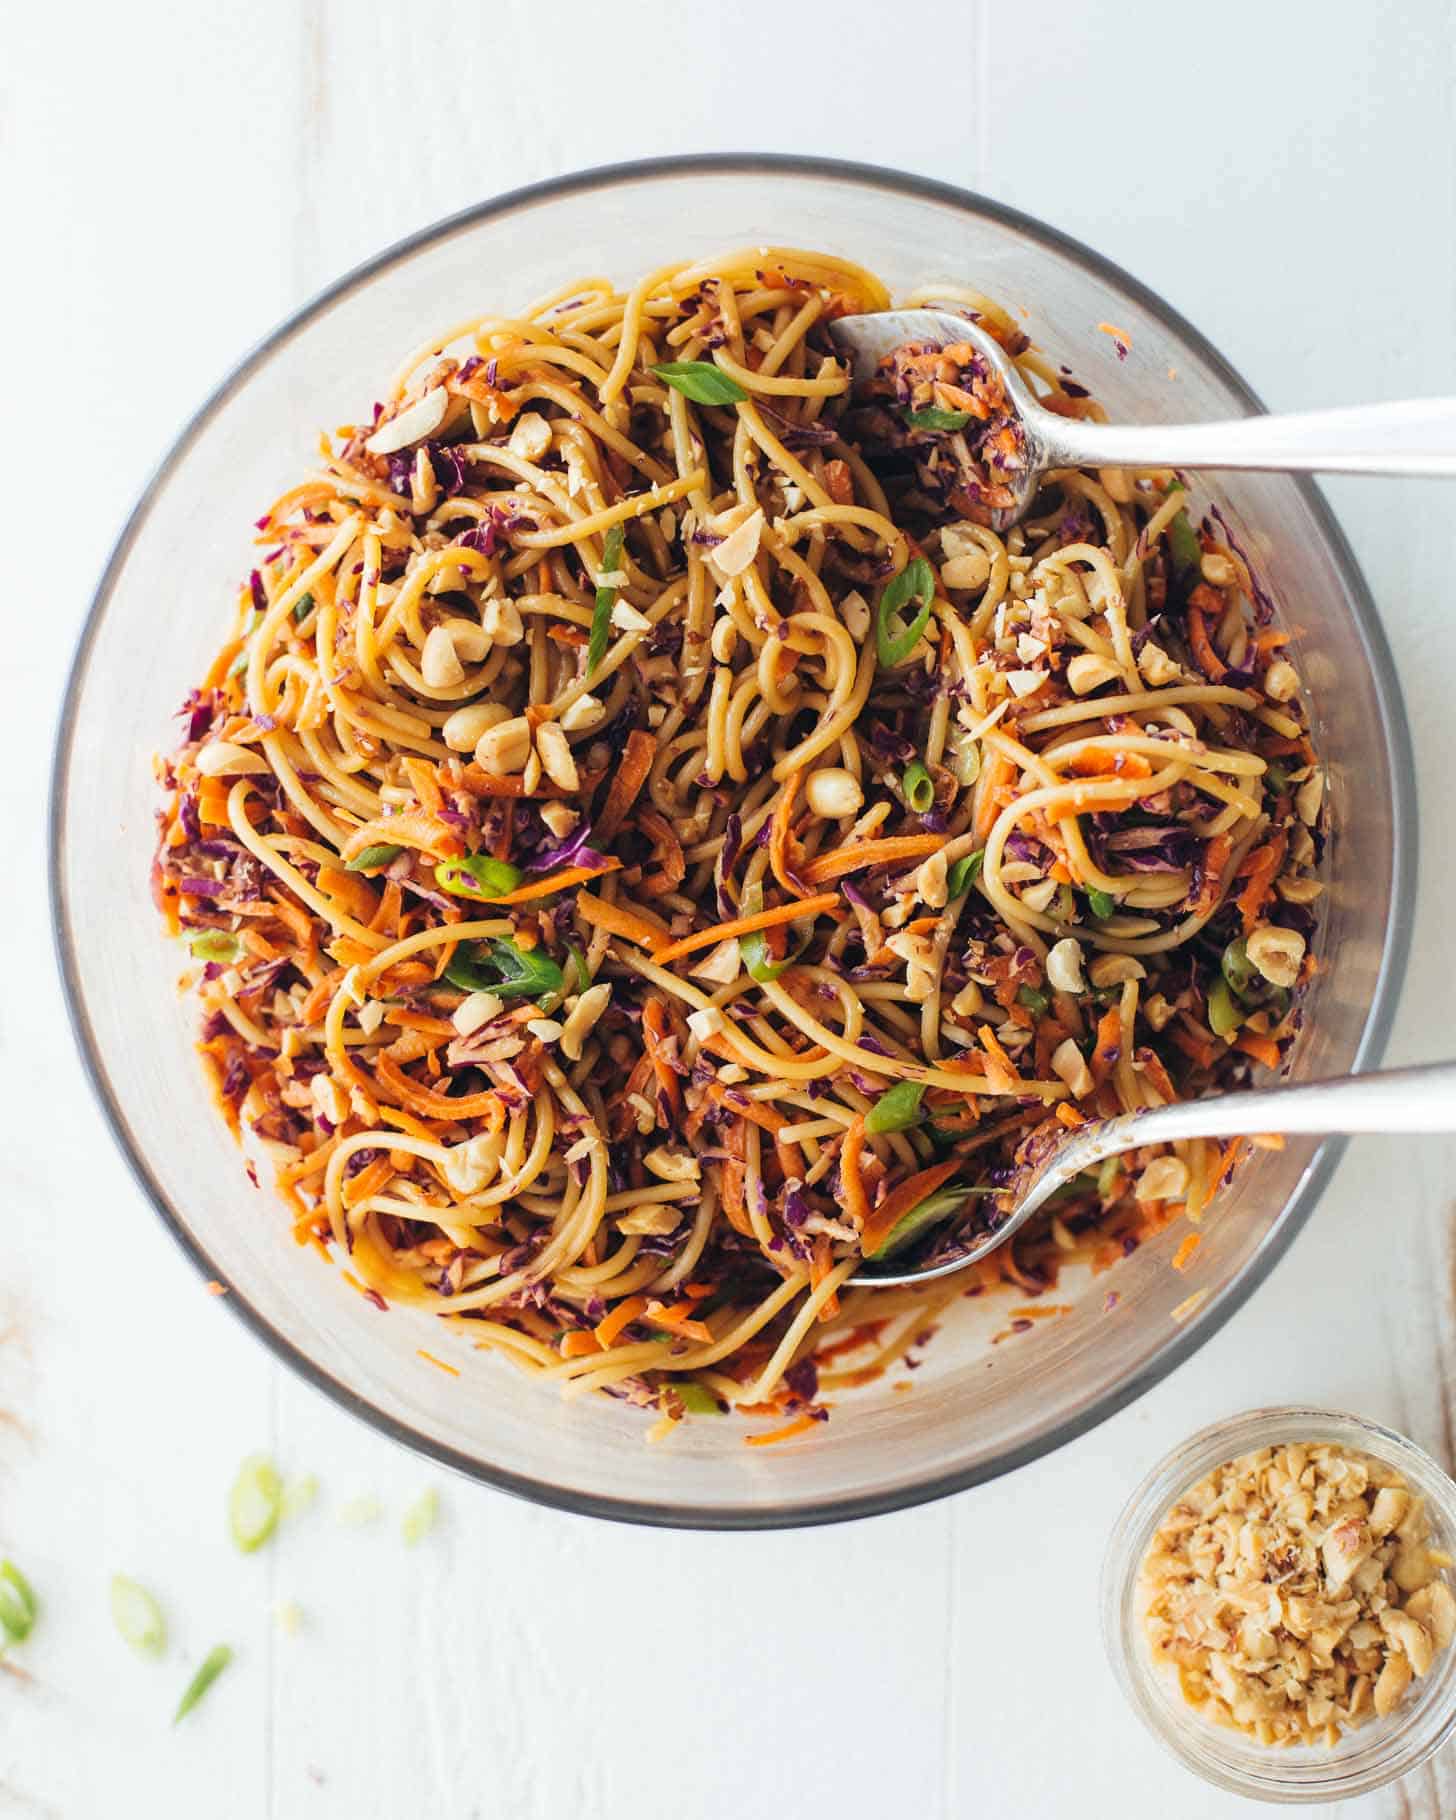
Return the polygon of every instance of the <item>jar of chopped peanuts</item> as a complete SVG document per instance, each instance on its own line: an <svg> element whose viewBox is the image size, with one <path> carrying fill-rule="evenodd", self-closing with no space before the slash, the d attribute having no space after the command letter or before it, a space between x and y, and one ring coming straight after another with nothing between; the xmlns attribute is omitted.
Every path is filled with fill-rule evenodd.
<svg viewBox="0 0 1456 1820"><path fill-rule="evenodd" d="M1254 1411L1205 1428L1159 1464L1128 1502L1110 1541L1101 1581L1104 1637L1114 1671L1133 1707L1161 1743L1208 1781L1246 1797L1286 1803L1330 1801L1371 1791L1415 1769L1456 1731L1456 1485L1433 1459L1408 1439L1363 1418L1326 1410L1290 1407Z"/></svg>

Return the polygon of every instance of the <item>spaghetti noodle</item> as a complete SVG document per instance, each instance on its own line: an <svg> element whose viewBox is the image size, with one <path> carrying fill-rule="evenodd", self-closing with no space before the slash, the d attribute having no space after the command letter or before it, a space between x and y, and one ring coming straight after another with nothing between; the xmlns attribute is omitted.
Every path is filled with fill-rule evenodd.
<svg viewBox="0 0 1456 1820"><path fill-rule="evenodd" d="M919 1292L848 1287L866 1257L946 1255L998 1211L997 1191L1048 1133L1092 1116L1236 1084L1291 1042L1312 927L1321 785L1283 638L1240 554L1167 472L1050 474L1026 523L1002 537L986 527L1017 446L966 347L902 349L857 396L826 332L834 315L888 304L873 275L822 253L756 249L656 271L624 294L599 277L416 350L367 424L322 440L316 468L266 512L233 633L185 708L185 739L159 769L167 795L153 877L159 905L202 963L203 1053L250 1157L270 1166L301 1240L335 1249L372 1300L423 1307L573 1393L603 1389L675 1418L730 1406L775 1417L771 1440L807 1431L830 1391L882 1372L966 1284ZM1038 1295L1069 1261L1106 1266L1183 1211L1196 1218L1233 1161L1198 1142L1109 1164L967 1279ZM1083 416L1098 408L983 296L944 286L912 298L966 312L999 338L1052 409Z"/></svg>

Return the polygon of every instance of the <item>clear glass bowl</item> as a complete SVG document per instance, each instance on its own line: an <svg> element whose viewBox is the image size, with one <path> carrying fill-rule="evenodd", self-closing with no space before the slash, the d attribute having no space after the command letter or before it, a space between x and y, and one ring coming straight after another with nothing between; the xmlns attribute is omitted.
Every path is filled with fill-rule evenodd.
<svg viewBox="0 0 1456 1820"><path fill-rule="evenodd" d="M448 1354L464 1375L450 1380L416 1356L449 1340L425 1315L376 1311L318 1259L294 1247L281 1207L249 1185L193 1055L194 1011L174 990L182 953L163 939L147 887L155 805L150 755L174 742L176 708L217 647L259 509L306 469L317 428L355 419L406 351L446 324L549 291L577 274L606 272L625 282L668 258L769 241L830 249L873 267L896 288L956 276L1025 311L1028 331L1128 420L1248 413L1258 402L1207 340L1132 277L1068 238L992 202L918 178L817 160L729 157L674 160L594 171L507 195L432 228L349 275L277 330L237 368L183 430L127 525L100 585L69 682L53 781L53 894L59 953L78 1039L109 1121L148 1197L202 1272L231 1286L227 1304L297 1371L382 1430L494 1486L566 1507L643 1522L736 1528L818 1522L898 1508L990 1478L1077 1436L1154 1384L1225 1321L1270 1269L1308 1215L1335 1162L1335 1146L1299 1141L1253 1158L1221 1201L1187 1277L1167 1268L1174 1232L1074 1296L1074 1312L995 1348L988 1341L1008 1306L963 1302L904 1395L885 1382L847 1397L814 1436L774 1449L749 1448L732 1420L687 1423L665 1446L644 1446L642 1413L606 1400L569 1402L455 1339ZM1386 642L1351 552L1314 487L1282 477L1236 476L1211 490L1284 610L1331 778L1334 823L1323 954L1294 1071L1308 1076L1373 1066L1381 1053L1405 959L1414 881L1414 783L1409 743ZM1097 323L1116 322L1132 343L1123 361ZM1190 1291L1207 1292L1191 1316L1173 1318Z"/></svg>
<svg viewBox="0 0 1456 1820"><path fill-rule="evenodd" d="M1171 1505L1216 1466L1260 1448L1298 1443L1333 1443L1377 1457L1397 1469L1428 1504L1433 1546L1456 1557L1456 1484L1431 1457L1404 1436L1357 1416L1321 1409L1282 1407L1251 1411L1206 1427L1162 1460L1133 1495L1115 1527L1104 1563L1101 1594L1104 1640L1115 1675L1136 1712L1161 1743L1190 1768L1217 1786L1247 1797L1285 1804L1332 1801L1367 1793L1414 1770L1449 1738L1456 1727L1456 1645L1440 1653L1428 1674L1412 1683L1405 1698L1388 1717L1345 1734L1333 1749L1262 1747L1235 1731L1213 1725L1185 1702L1172 1676L1153 1663L1141 1629L1139 1569L1161 1519Z"/></svg>

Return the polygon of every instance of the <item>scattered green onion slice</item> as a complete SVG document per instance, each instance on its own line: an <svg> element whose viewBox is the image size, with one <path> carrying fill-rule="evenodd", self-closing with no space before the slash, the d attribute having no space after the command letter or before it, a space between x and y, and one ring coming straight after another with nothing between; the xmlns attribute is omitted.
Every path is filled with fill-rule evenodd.
<svg viewBox="0 0 1456 1820"><path fill-rule="evenodd" d="M576 944L569 942L566 944L568 956L574 972L574 980L571 990L577 993L582 993L589 989L592 983L585 956Z"/></svg>
<svg viewBox="0 0 1456 1820"><path fill-rule="evenodd" d="M402 846L385 843L380 843L368 846L346 863L346 869L352 871L368 871L387 866L405 850Z"/></svg>
<svg viewBox="0 0 1456 1820"><path fill-rule="evenodd" d="M1096 888L1088 888L1086 895L1092 915L1099 920L1104 920L1113 915L1116 907L1115 900L1111 894Z"/></svg>
<svg viewBox="0 0 1456 1820"><path fill-rule="evenodd" d="M1220 976L1209 986L1207 996L1208 1025L1215 1035L1223 1036L1232 1034L1243 1021L1243 1012L1238 1006L1226 980Z"/></svg>
<svg viewBox="0 0 1456 1820"><path fill-rule="evenodd" d="M964 856L953 863L947 874L947 884L948 900L952 901L968 892L979 879L984 861L984 849Z"/></svg>
<svg viewBox="0 0 1456 1820"><path fill-rule="evenodd" d="M722 1413L722 1407L717 1399L707 1387L695 1381L686 1379L672 1381L670 1389L690 1414L717 1415Z"/></svg>
<svg viewBox="0 0 1456 1820"><path fill-rule="evenodd" d="M9 1559L0 1563L0 1628L9 1644L19 1644L31 1634L39 1609L38 1600L27 1578Z"/></svg>
<svg viewBox="0 0 1456 1820"><path fill-rule="evenodd" d="M436 863L435 879L441 888L453 895L471 898L499 899L520 886L525 876L521 869L508 862L479 853Z"/></svg>
<svg viewBox="0 0 1456 1820"><path fill-rule="evenodd" d="M184 1691L173 1718L174 1725L181 1721L200 1701L233 1659L233 1651L229 1645L221 1644L209 1652Z"/></svg>
<svg viewBox="0 0 1456 1820"><path fill-rule="evenodd" d="M295 604L292 610L292 618L295 624L300 624L314 607L314 601L311 592L305 592Z"/></svg>
<svg viewBox="0 0 1456 1820"><path fill-rule="evenodd" d="M935 575L924 557L916 557L886 585L878 606L876 626L877 652L880 665L886 669L896 667L908 657L919 641L929 623L935 588ZM921 603L918 611L908 623L899 617L901 610L913 599Z"/></svg>
<svg viewBox="0 0 1456 1820"><path fill-rule="evenodd" d="M511 938L494 938L487 944L476 941L458 948L443 976L451 985L464 992L491 991L501 998L537 998L547 993L561 993L564 988L564 971L543 949L521 950Z"/></svg>
<svg viewBox="0 0 1456 1820"><path fill-rule="evenodd" d="M310 1474L287 1483L283 1491L280 1510L283 1517L290 1520L302 1515L312 1506L317 1497L319 1486L317 1476Z"/></svg>
<svg viewBox="0 0 1456 1820"><path fill-rule="evenodd" d="M1220 960L1221 972L1231 991L1242 997L1249 993L1251 987L1256 987L1261 977L1248 955L1246 943L1242 936L1226 945Z"/></svg>
<svg viewBox="0 0 1456 1820"><path fill-rule="evenodd" d="M997 1192L991 1187L970 1187L961 1184L942 1187L908 1210L870 1256L875 1259L884 1259L898 1251L928 1228L957 1212L971 1196Z"/></svg>
<svg viewBox="0 0 1456 1820"><path fill-rule="evenodd" d="M902 776L902 785L907 803L916 813L925 814L933 808L935 797L934 782L925 764L917 758L908 764Z"/></svg>
<svg viewBox="0 0 1456 1820"><path fill-rule="evenodd" d="M1038 1016L1043 1015L1050 1008L1051 1000L1047 993L1028 985L1024 985L1018 988L1017 999L1020 1004Z"/></svg>
<svg viewBox="0 0 1456 1820"><path fill-rule="evenodd" d="M237 936L222 930L206 930L189 938L189 950L197 958L207 961L230 964L239 960L243 954L242 944Z"/></svg>
<svg viewBox="0 0 1456 1820"><path fill-rule="evenodd" d="M255 1455L244 1461L229 1493L228 1505L229 1527L235 1545L244 1553L254 1552L270 1538L277 1524L282 1505L282 1483L276 1468L266 1456Z"/></svg>
<svg viewBox="0 0 1456 1820"><path fill-rule="evenodd" d="M228 669L227 676L230 679L243 674L247 669L250 659L250 642L253 634L262 622L262 614L255 614L247 630L243 635L242 647Z"/></svg>
<svg viewBox="0 0 1456 1820"><path fill-rule="evenodd" d="M1175 574L1179 579L1199 571L1202 559L1202 547L1185 511L1181 511L1168 523L1167 534L1170 554Z"/></svg>
<svg viewBox="0 0 1456 1820"><path fill-rule="evenodd" d="M653 374L694 402L705 405L723 405L745 400L749 395L742 386L713 362L681 361L658 364L651 368Z"/></svg>
<svg viewBox="0 0 1456 1820"><path fill-rule="evenodd" d="M1290 781L1286 767L1276 760L1269 760L1266 764L1266 770L1264 774L1264 782L1273 795L1284 794L1290 787Z"/></svg>
<svg viewBox="0 0 1456 1820"><path fill-rule="evenodd" d="M406 1544L413 1547L435 1526L439 1512L439 1496L435 1487L427 1487L404 1512L401 1523L401 1533Z"/></svg>
<svg viewBox="0 0 1456 1820"><path fill-rule="evenodd" d="M918 1123L921 1115L921 1103L925 1090L924 1083L902 1081L889 1089L878 1098L864 1119L866 1133L880 1134L905 1130Z"/></svg>
<svg viewBox="0 0 1456 1820"><path fill-rule="evenodd" d="M1096 1181L1097 1191L1102 1200L1107 1198L1121 1171L1121 1157L1115 1155L1105 1159L1098 1168Z"/></svg>
<svg viewBox="0 0 1456 1820"><path fill-rule="evenodd" d="M587 651L586 677L590 678L602 661L608 646L611 616L617 593L616 586L604 585L596 588L592 623ZM625 534L623 526L617 523L609 529L604 540L602 573L607 574L617 572L622 558Z"/></svg>
<svg viewBox="0 0 1456 1820"><path fill-rule="evenodd" d="M908 410L903 413L905 422L911 429L937 431L954 431L964 428L971 420L971 413L966 411L949 410L931 407L921 410Z"/></svg>
<svg viewBox="0 0 1456 1820"><path fill-rule="evenodd" d="M156 1658L164 1654L166 1643L166 1626L162 1610L151 1593L137 1582L124 1575L115 1574L110 1583L110 1606L116 1628L129 1647L142 1656Z"/></svg>
<svg viewBox="0 0 1456 1820"><path fill-rule="evenodd" d="M753 931L738 938L740 958L745 969L756 982L763 983L777 980L797 958L797 953L786 952L782 959L774 959L763 931ZM745 890L739 907L741 915L750 916L760 913L763 908L763 895L761 886L754 885Z"/></svg>

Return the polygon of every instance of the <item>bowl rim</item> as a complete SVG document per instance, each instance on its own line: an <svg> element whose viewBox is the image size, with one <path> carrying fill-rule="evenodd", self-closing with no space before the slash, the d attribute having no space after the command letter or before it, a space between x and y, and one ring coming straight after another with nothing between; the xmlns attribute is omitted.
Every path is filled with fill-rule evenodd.
<svg viewBox="0 0 1456 1820"><path fill-rule="evenodd" d="M94 642L118 580L164 483L212 419L274 352L334 303L421 249L489 220L547 201L640 180L702 175L797 176L886 191L980 215L1080 264L1094 276L1123 289L1167 329L1187 342L1252 413L1265 408L1251 387L1199 330L1141 281L1073 236L985 195L939 180L866 163L798 154L730 152L657 157L595 166L512 189L439 219L357 265L287 316L244 355L188 419L151 473L104 563L73 656L60 709L51 766L47 864L54 949L70 1026L95 1098L134 1178L174 1240L205 1279L219 1270L164 1193L131 1129L99 1052L81 987L62 859L76 707ZM1279 1218L1239 1278L1165 1343L1145 1366L1075 1415L984 1463L926 1475L895 1489L838 1495L787 1507L688 1505L670 1509L643 1501L564 1487L482 1461L387 1414L274 1329L267 1317L234 1290L224 1299L230 1310L292 1370L347 1411L422 1456L500 1491L568 1512L657 1527L715 1530L756 1530L812 1526L904 1510L1000 1477L1082 1436L1154 1387L1209 1340L1263 1282L1302 1228L1333 1172L1346 1140L1332 1137L1319 1145ZM1416 776L1410 733L1391 653L1374 601L1349 543L1314 481L1291 475L1346 581L1377 697L1392 800L1392 903L1379 970L1351 1071L1375 1067L1385 1050L1409 954L1417 870Z"/></svg>

